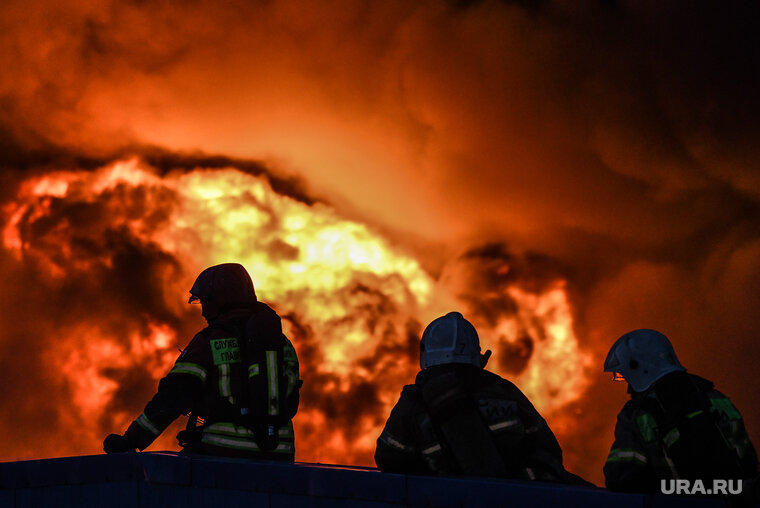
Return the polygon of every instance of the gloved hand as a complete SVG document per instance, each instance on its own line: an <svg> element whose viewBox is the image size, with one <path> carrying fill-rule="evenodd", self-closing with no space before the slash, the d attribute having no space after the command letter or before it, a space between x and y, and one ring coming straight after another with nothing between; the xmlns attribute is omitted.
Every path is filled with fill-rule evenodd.
<svg viewBox="0 0 760 508"><path fill-rule="evenodd" d="M137 447L126 436L115 434L110 434L105 439L103 443L103 448L106 454L112 453L135 452Z"/></svg>

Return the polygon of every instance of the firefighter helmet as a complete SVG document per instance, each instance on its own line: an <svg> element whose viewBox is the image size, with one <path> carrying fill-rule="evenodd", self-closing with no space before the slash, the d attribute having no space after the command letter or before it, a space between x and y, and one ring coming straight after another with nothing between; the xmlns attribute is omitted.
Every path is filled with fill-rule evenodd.
<svg viewBox="0 0 760 508"><path fill-rule="evenodd" d="M484 365L481 359L479 338L474 326L458 312L451 312L434 320L424 330L420 344L420 365L422 369L436 365L455 363L471 364L480 367Z"/></svg>
<svg viewBox="0 0 760 508"><path fill-rule="evenodd" d="M200 302L203 308L202 315L208 320L214 319L223 311L233 307L251 305L257 301L253 283L248 273L242 265L235 263L226 263L209 267L202 271L191 288L188 303Z"/></svg>
<svg viewBox="0 0 760 508"><path fill-rule="evenodd" d="M616 341L611 348L604 363L604 371L619 374L629 383L635 392L642 392L648 389L658 380L667 374L676 371L685 371L686 369L681 365L671 344L667 337L661 333L650 329L639 329L625 334Z"/></svg>

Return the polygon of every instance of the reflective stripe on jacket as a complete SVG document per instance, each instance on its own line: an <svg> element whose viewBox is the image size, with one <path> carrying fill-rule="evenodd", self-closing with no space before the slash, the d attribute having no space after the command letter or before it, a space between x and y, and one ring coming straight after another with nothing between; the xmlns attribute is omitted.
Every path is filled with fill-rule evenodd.
<svg viewBox="0 0 760 508"><path fill-rule="evenodd" d="M212 451L219 448L240 452L234 455L245 455L249 453L258 454L273 454L286 460L293 460L295 452L294 433L292 422L277 429L278 437L278 443L275 449L267 451L261 450L255 440L253 431L246 427L229 422L217 422L203 427L201 441L205 450Z"/></svg>

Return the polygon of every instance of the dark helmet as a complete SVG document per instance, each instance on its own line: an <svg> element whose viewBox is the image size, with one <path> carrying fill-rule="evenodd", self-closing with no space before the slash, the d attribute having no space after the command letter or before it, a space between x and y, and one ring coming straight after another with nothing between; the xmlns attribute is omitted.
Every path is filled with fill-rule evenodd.
<svg viewBox="0 0 760 508"><path fill-rule="evenodd" d="M225 310L236 307L253 305L257 300L253 284L248 273L242 265L235 263L226 263L210 267L201 272L190 290L191 295L188 302L193 303L200 301L202 308L202 315L208 320L212 320Z"/></svg>

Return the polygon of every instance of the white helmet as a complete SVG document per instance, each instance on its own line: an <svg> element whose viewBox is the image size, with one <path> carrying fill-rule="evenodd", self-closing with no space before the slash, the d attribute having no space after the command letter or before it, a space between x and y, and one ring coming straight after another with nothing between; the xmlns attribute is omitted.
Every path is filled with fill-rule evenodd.
<svg viewBox="0 0 760 508"><path fill-rule="evenodd" d="M434 320L424 330L420 344L420 365L422 369L436 365L455 363L471 364L480 367L484 365L481 359L479 338L474 326L458 312L451 312Z"/></svg>
<svg viewBox="0 0 760 508"><path fill-rule="evenodd" d="M622 375L635 392L644 392L655 382L668 373L686 370L680 363L670 342L666 336L659 332L649 329L640 329L625 334L618 339L611 348L604 363L604 371Z"/></svg>

